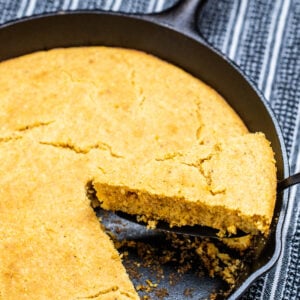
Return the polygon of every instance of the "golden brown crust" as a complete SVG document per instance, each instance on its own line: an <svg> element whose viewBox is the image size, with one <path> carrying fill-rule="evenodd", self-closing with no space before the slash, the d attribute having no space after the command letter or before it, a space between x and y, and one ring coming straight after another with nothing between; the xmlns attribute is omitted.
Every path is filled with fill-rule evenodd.
<svg viewBox="0 0 300 300"><path fill-rule="evenodd" d="M150 160L175 156L179 153L188 151L199 144L209 148L229 138L247 133L245 125L219 94L206 85L180 69L147 54L132 50L99 47L59 49L35 53L0 63L0 155L1 159L0 244L0 298L17 299L21 294L23 299L46 298L60 299L92 297L96 299L110 299L114 296L118 299L137 299L136 294L108 237L103 233L85 195L85 185L100 173L104 173L113 165L120 167L122 161L133 159L146 165Z"/></svg>
<svg viewBox="0 0 300 300"><path fill-rule="evenodd" d="M59 49L32 54L2 63L0 71L0 94L2 107L0 123L0 137L11 132L23 132L29 129L41 134L44 142L74 145L80 150L87 151L97 147L108 148L119 156L136 155L140 152L149 157L155 157L171 152L189 148L196 143L213 143L217 140L247 132L246 127L235 113L227 104L222 97L209 87L185 72L154 57L137 51L114 48L87 48ZM14 82L18 82L17 89Z"/></svg>
<svg viewBox="0 0 300 300"><path fill-rule="evenodd" d="M119 299L138 299L134 289L127 276L118 254L109 238L101 229L98 221L85 196L85 184L89 177L88 162L88 157L80 157L72 152L41 145L29 139L23 138L16 141L11 141L1 145L0 150L1 165L0 214L1 223L0 230L0 299L7 299L72 299L83 299L93 296L103 299L110 299L114 295Z"/></svg>
<svg viewBox="0 0 300 300"><path fill-rule="evenodd" d="M178 226L199 224L235 233L237 228L253 234L261 233L267 234L271 223L276 195L276 171L273 151L263 134L256 134L246 134L230 138L214 146L197 145L187 151L151 160L145 163L132 160L126 161L106 169L95 179L94 185L103 208L113 210L121 210L132 214L143 215L152 221L161 219Z"/></svg>

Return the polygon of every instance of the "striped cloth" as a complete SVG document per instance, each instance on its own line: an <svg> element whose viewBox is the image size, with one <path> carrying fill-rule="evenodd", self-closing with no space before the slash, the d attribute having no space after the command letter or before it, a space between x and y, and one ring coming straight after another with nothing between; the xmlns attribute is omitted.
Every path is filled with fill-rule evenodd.
<svg viewBox="0 0 300 300"><path fill-rule="evenodd" d="M282 128L290 160L291 174L300 171L300 71L300 0L208 0L204 6L198 24L204 37L239 65L242 69L257 85L264 94L274 111ZM287 215L287 221L283 231L283 250L279 261L273 269L254 283L242 299L300 299L300 188L294 185L291 189L290 206ZM51 0L0 0L0 23L28 16L50 12L83 9L98 9L127 12L143 13L158 12L172 6L177 0Z"/></svg>
<svg viewBox="0 0 300 300"><path fill-rule="evenodd" d="M221 0L209 0L204 8L199 21L199 26L203 35L213 44L239 65L242 69L257 85L271 105L282 129L289 156L289 160L292 174L300 170L300 86L299 82L300 76L300 0ZM287 215L286 225L283 230L283 250L279 261L273 269L251 286L243 299L288 299L300 299L300 188L294 185L291 189L290 206Z"/></svg>

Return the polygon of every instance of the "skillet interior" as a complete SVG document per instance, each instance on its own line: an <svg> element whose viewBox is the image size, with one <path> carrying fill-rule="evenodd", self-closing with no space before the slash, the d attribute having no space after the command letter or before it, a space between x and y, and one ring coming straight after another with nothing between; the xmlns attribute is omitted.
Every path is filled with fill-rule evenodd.
<svg viewBox="0 0 300 300"><path fill-rule="evenodd" d="M83 12L57 15L51 15L28 19L24 21L13 23L3 26L0 30L0 42L2 46L0 50L0 60L3 60L39 50L63 47L90 45L105 45L139 49L153 54L179 66L201 79L216 89L238 113L251 131L263 131L271 142L276 156L279 180L288 176L287 157L281 133L274 116L267 106L256 88L243 77L236 67L210 47L200 40L196 40L168 27L144 20L140 16L133 17L116 14ZM271 236L262 250L257 252L257 259L250 268L243 281L231 297L235 298L242 294L252 281L274 264L280 253L281 237L280 233L286 207L288 192L286 191L278 196L275 212L276 220L273 225ZM212 291L220 286L219 282L213 282L209 279L202 284L205 291ZM198 294L197 299L202 296Z"/></svg>

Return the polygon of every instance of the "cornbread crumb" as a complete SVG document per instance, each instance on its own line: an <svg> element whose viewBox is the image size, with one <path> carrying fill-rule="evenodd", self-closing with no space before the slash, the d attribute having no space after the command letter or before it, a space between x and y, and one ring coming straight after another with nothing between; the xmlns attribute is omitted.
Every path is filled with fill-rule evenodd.
<svg viewBox="0 0 300 300"><path fill-rule="evenodd" d="M136 288L151 297L155 295L155 291L160 289L165 277L164 269L164 265L169 264L175 264L175 271L168 274L167 278L168 286L167 292L171 291L186 277L183 277L196 267L200 281L205 272L208 272L209 276L222 278L228 285L224 290L220 290L214 294L219 297L228 295L235 285L240 274L239 272L244 266L243 258L247 256L249 260L249 253L250 249L242 250L238 247L233 250L224 248L223 240L215 240L195 238L184 236L180 236L173 234L166 234L162 239L166 241L163 247L159 244L155 246L147 242L126 241L116 242L117 247L121 253L124 251L136 251L142 264L136 264L136 269L134 273L142 274L136 271L142 266L148 268L156 275L155 281L151 280L156 285L152 286L148 278L141 282L141 277L137 278L132 276L131 271L128 271L131 278L136 278L139 283ZM197 293L195 289L191 287L184 287L186 288L182 291L183 295ZM125 266L132 266L132 263L125 262ZM237 237L235 243L237 243Z"/></svg>
<svg viewBox="0 0 300 300"><path fill-rule="evenodd" d="M238 274L238 270L242 268L243 262L239 259L235 259L229 256L229 254L220 252L214 243L207 241L203 241L196 250L209 273L209 276L213 277L217 275L224 279L229 285L234 285L236 281L236 278Z"/></svg>
<svg viewBox="0 0 300 300"><path fill-rule="evenodd" d="M186 297L191 297L193 294L193 288L186 288L184 291L183 295Z"/></svg>
<svg viewBox="0 0 300 300"><path fill-rule="evenodd" d="M165 288L159 288L161 289L157 289L155 292L155 296L159 299L163 299L168 296L169 296L168 290Z"/></svg>

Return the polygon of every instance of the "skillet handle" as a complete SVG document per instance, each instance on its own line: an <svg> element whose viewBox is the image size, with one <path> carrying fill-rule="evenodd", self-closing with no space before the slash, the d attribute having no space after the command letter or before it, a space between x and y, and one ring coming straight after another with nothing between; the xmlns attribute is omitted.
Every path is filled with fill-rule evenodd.
<svg viewBox="0 0 300 300"><path fill-rule="evenodd" d="M201 34L198 30L196 24L198 15L202 8L202 7L207 0L179 0L174 6L162 12L145 15L140 15L139 17L150 21L176 30L195 39L204 44L208 44L207 43L204 38L202 38Z"/></svg>
<svg viewBox="0 0 300 300"><path fill-rule="evenodd" d="M279 191L283 191L283 190L292 186L300 183L300 173L296 173L296 174L290 176L280 181L277 186L278 190Z"/></svg>

